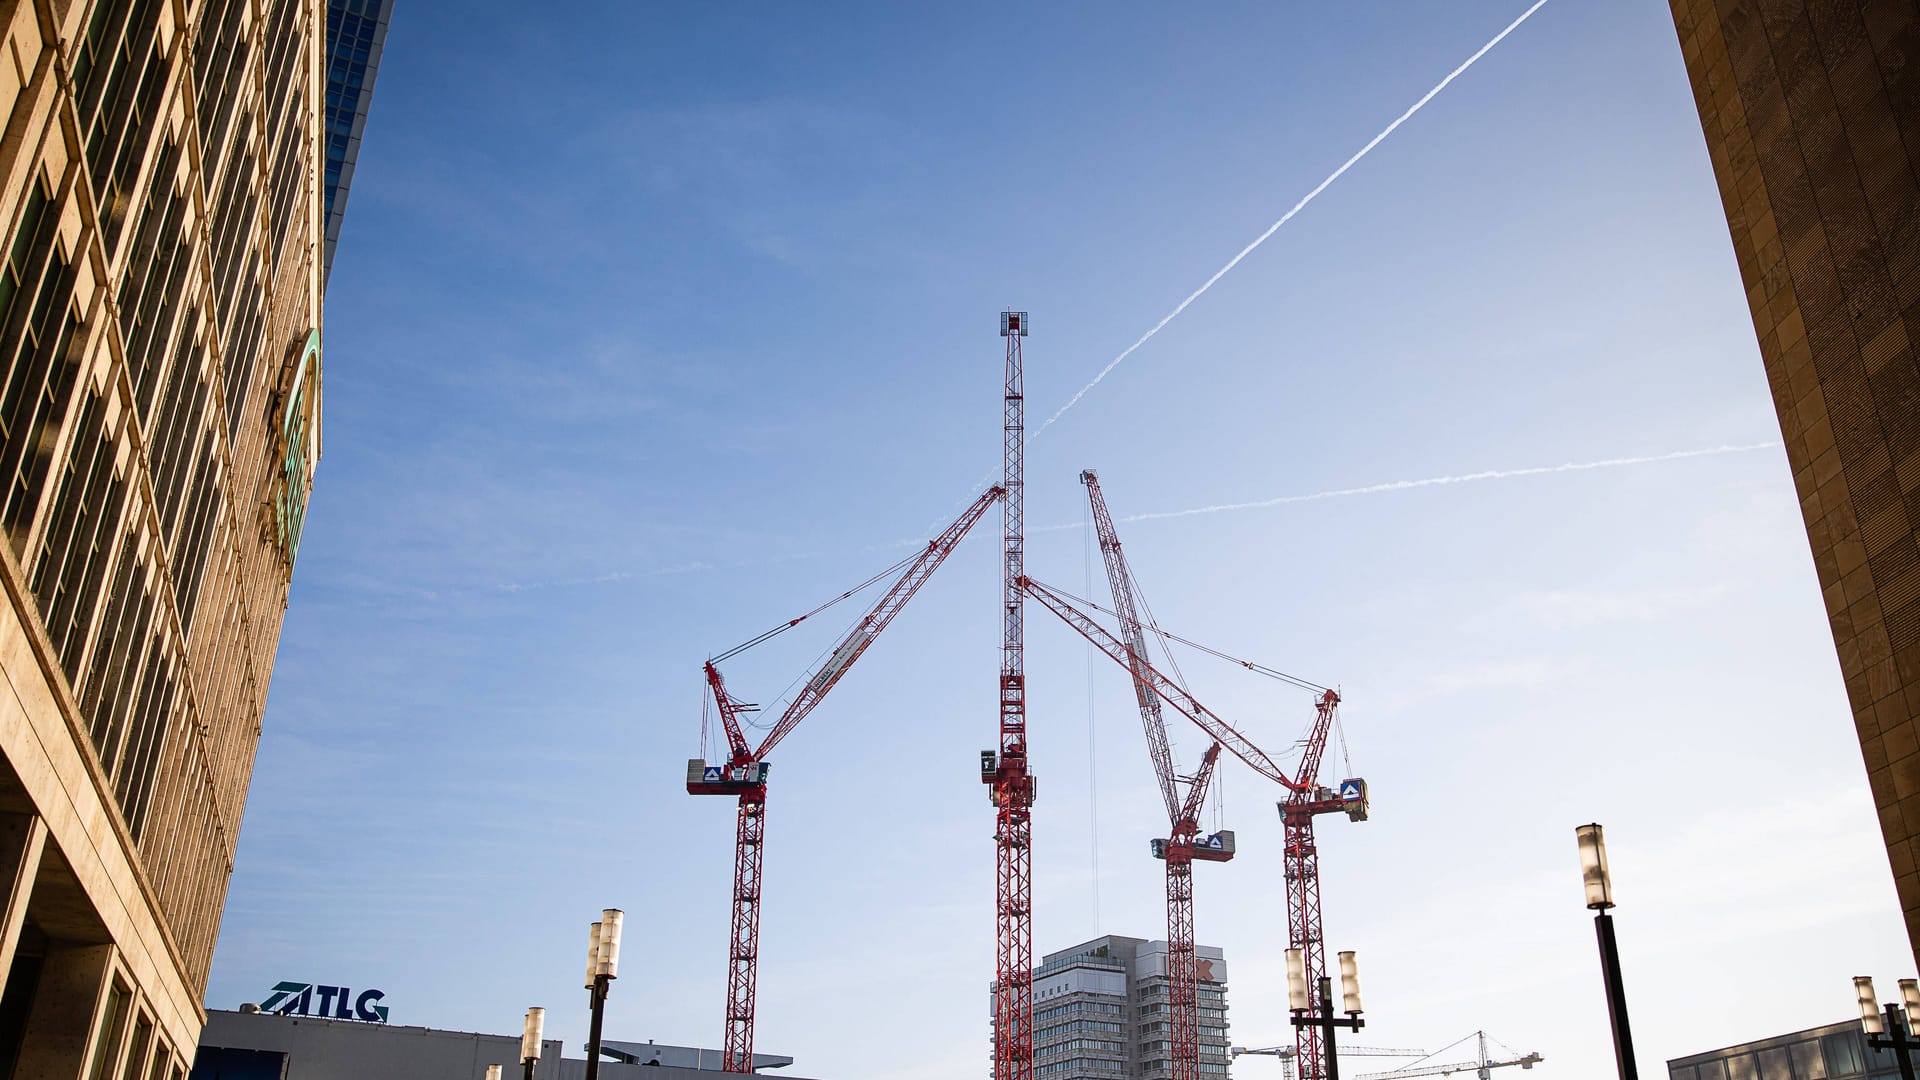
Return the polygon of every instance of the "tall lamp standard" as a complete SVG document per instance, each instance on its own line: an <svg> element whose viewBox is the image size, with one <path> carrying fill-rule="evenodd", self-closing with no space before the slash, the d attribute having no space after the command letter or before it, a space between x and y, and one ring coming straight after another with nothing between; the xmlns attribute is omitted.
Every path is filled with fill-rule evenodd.
<svg viewBox="0 0 1920 1080"><path fill-rule="evenodd" d="M1602 825L1589 823L1576 829L1586 896L1586 907L1596 912L1595 920L1603 976L1620 1080L1638 1080L1614 930L1609 911L1614 906Z"/></svg>
<svg viewBox="0 0 1920 1080"><path fill-rule="evenodd" d="M1914 1038L1913 1019L1920 1011L1920 981L1906 979L1898 980L1906 1008L1892 1003L1885 1005L1883 1018L1871 977L1862 976L1853 978L1868 1046L1877 1049L1892 1050L1898 1062L1903 1080L1915 1080L1915 1069L1911 1055L1913 1050L1920 1049L1920 1039Z"/></svg>
<svg viewBox="0 0 1920 1080"><path fill-rule="evenodd" d="M1339 1026L1358 1031L1366 1022L1359 1016L1363 1012L1355 951L1345 951L1337 953L1342 983L1343 1007L1348 1016L1344 1019L1335 1018L1331 978L1324 976L1319 979L1317 1013L1309 998L1303 951L1297 948L1286 950L1291 1022L1296 1028L1319 1027L1325 1031L1327 1080L1339 1080L1334 1030Z"/></svg>
<svg viewBox="0 0 1920 1080"><path fill-rule="evenodd" d="M521 1047L521 1058L524 1070L524 1080L534 1080L536 1064L541 1054L542 1047L545 1009L541 1007L531 1007L526 1014Z"/></svg>
<svg viewBox="0 0 1920 1080"><path fill-rule="evenodd" d="M590 995L590 1026L585 1074L586 1080L598 1080L598 1067L601 1054L603 1012L611 981L616 978L623 913L620 909L604 909L601 921L591 924L589 953L586 971L585 985Z"/></svg>

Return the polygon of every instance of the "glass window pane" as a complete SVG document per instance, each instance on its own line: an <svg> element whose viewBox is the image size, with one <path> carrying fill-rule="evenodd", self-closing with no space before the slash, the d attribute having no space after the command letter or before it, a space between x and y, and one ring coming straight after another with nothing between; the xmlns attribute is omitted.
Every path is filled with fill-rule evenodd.
<svg viewBox="0 0 1920 1080"><path fill-rule="evenodd" d="M1729 1057L1727 1063L1729 1080L1758 1080L1754 1059L1752 1055L1743 1054Z"/></svg>
<svg viewBox="0 0 1920 1080"><path fill-rule="evenodd" d="M1703 1063L1698 1066L1699 1074L1699 1080L1727 1080L1726 1066L1723 1060L1717 1060Z"/></svg>
<svg viewBox="0 0 1920 1080"><path fill-rule="evenodd" d="M1864 1072L1862 1037L1851 1033L1826 1036L1823 1041L1828 1076L1836 1080L1855 1076Z"/></svg>
<svg viewBox="0 0 1920 1080"><path fill-rule="evenodd" d="M1671 1066L1670 1071L1670 1080L1698 1080L1698 1069L1693 1066Z"/></svg>
<svg viewBox="0 0 1920 1080"><path fill-rule="evenodd" d="M1789 1064L1788 1053L1785 1048L1762 1050L1758 1055L1759 1076L1761 1080L1793 1080Z"/></svg>
<svg viewBox="0 0 1920 1080"><path fill-rule="evenodd" d="M124 1033L129 991L116 981L111 986L96 1029L94 1061L90 1074L92 1080L101 1080L110 1075L109 1071L117 1060Z"/></svg>
<svg viewBox="0 0 1920 1080"><path fill-rule="evenodd" d="M153 1034L153 1022L143 1013L136 1020L133 1038L122 1075L123 1080L140 1080Z"/></svg>
<svg viewBox="0 0 1920 1080"><path fill-rule="evenodd" d="M1818 1043L1810 1040L1792 1045L1790 1049L1796 1080L1825 1080L1827 1074L1823 1058L1820 1053Z"/></svg>

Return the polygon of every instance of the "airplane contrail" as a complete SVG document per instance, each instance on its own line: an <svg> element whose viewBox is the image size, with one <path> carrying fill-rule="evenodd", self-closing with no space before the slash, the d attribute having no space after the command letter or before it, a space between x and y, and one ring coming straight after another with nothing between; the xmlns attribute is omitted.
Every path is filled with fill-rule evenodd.
<svg viewBox="0 0 1920 1080"><path fill-rule="evenodd" d="M1453 70L1296 203L1284 214L1183 300L1168 314L1113 359L1063 405L1027 436L1029 443L1076 405L1126 359L1149 341L1298 214L1328 188L1454 81L1542 8L1549 0L1537 0L1528 9Z"/></svg>
<svg viewBox="0 0 1920 1080"><path fill-rule="evenodd" d="M1699 448L1646 456L1622 457L1580 462L1393 481L1356 487L1282 496L1262 500L1217 504L1178 510L1141 513L1119 518L1122 523L1169 519L1272 507L1325 500L1387 493L1427 487L1442 486L1552 474L1645 465L1695 458L1743 453L1780 448L1778 441ZM1082 523L1046 527L1035 531L1057 531L1084 528Z"/></svg>

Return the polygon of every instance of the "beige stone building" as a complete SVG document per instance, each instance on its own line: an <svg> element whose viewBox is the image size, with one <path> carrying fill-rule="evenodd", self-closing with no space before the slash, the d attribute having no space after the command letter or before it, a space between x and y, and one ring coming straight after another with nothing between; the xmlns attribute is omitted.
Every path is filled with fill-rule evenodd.
<svg viewBox="0 0 1920 1080"><path fill-rule="evenodd" d="M326 7L320 0L0 0L0 469L0 577L8 603L0 608L0 913L0 1077L171 1080L183 1077L204 1019L202 1004L319 440L323 225L321 177Z"/></svg>
<svg viewBox="0 0 1920 1080"><path fill-rule="evenodd" d="M1910 940L1920 946L1920 628L1920 351L1920 0L1670 0L1776 406Z"/></svg>

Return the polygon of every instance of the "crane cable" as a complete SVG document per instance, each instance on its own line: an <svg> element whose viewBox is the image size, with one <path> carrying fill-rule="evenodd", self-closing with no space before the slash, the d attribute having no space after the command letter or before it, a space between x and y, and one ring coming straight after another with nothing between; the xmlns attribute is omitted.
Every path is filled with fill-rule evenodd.
<svg viewBox="0 0 1920 1080"><path fill-rule="evenodd" d="M794 619L774 627L711 658L710 662L716 665L765 642L797 626L808 619L868 589L878 582L902 570L909 564L922 556L922 551L916 550L849 590Z"/></svg>
<svg viewBox="0 0 1920 1080"><path fill-rule="evenodd" d="M1258 663L1238 658L1214 648L1151 625L1143 624L1143 627L1162 639L1179 643L1264 676L1316 693L1326 693L1330 688ZM1043 586L1068 600L1116 618L1121 617L1109 608L1052 586Z"/></svg>

